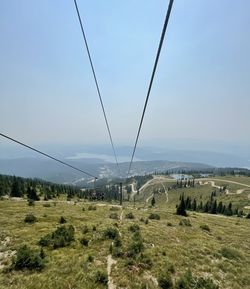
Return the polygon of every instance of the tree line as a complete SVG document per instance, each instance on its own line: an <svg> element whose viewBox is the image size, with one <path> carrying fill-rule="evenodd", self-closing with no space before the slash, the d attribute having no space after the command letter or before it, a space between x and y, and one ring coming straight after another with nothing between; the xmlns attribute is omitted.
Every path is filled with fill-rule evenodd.
<svg viewBox="0 0 250 289"><path fill-rule="evenodd" d="M243 211L233 207L231 201L228 205L223 203L221 200L219 203L215 197L217 192L212 192L210 198L210 199L205 202L201 201L198 203L196 199L188 196L186 198L183 193L180 197L179 203L176 207L176 212L178 215L187 216L187 211L195 211L204 213L215 214L221 214L227 216L231 216L235 215L239 217L243 217L244 216L244 212Z"/></svg>
<svg viewBox="0 0 250 289"><path fill-rule="evenodd" d="M69 196L79 195L81 191L78 187L64 185L56 184L37 179L25 178L13 176L3 175L0 174L0 196L4 196L6 195L10 197L23 197L27 196L27 198L35 201L40 199L43 195L43 199L46 200L51 199L57 197L61 194L66 194Z"/></svg>

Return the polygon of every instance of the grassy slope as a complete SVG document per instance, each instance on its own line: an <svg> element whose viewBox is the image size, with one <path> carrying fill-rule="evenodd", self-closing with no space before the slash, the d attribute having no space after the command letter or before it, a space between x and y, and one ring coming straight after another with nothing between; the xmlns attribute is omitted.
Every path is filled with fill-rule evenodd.
<svg viewBox="0 0 250 289"><path fill-rule="evenodd" d="M153 261L153 267L149 270L129 269L127 265L128 258L117 258L117 264L112 267L113 282L120 288L140 288L144 284L148 284L149 288L158 288L150 278L159 276L169 264L173 264L177 272L171 276L175 279L190 268L194 275L211 277L220 284L220 288L236 289L241 288L250 288L250 220L233 217L216 216L207 214L190 213L191 227L179 226L180 217L175 215L175 206L183 189L169 191L169 204L164 194L157 195L156 200L157 207L152 209L147 206L145 202L137 203L135 207L127 203L123 211L124 216L129 212L134 212L135 220L124 219L120 222L109 219L110 205L98 206L96 211L82 211L83 206L87 208L87 204L79 203L75 205L60 202L49 208L43 207L41 202L36 203L35 207L28 207L26 202L0 201L0 233L1 241L10 236L11 242L5 246L1 246L0 250L13 250L25 243L39 250L37 243L42 236L53 231L58 225L59 216L64 216L76 229L76 240L71 246L52 251L45 248L46 258L46 267L40 272L14 271L7 273L0 271L0 288L26 289L55 288L59 289L74 288L106 288L102 285L94 282L93 274L99 269L106 271L107 266L106 259L109 253L110 240L101 240L102 231L116 222L122 235L122 244L125 251L131 241L132 233L128 231L129 224L138 223L144 240L145 252ZM209 184L195 189L185 189L185 194L204 198L210 195L212 189ZM242 257L238 259L228 259L223 257L220 252L222 247L235 248L240 252ZM31 212L38 217L38 222L32 225L25 224L23 220L26 214ZM140 218L146 219L151 212L157 212L161 217L160 221L150 220L148 224L141 222ZM88 247L83 247L78 241L83 235L92 240ZM86 224L91 230L86 235L82 234L81 229ZM206 232L199 227L206 223L212 231ZM92 263L86 261L89 254L95 259ZM92 231L92 225L97 226L97 232ZM152 188L147 190L146 195L150 195ZM116 213L121 214L121 209Z"/></svg>

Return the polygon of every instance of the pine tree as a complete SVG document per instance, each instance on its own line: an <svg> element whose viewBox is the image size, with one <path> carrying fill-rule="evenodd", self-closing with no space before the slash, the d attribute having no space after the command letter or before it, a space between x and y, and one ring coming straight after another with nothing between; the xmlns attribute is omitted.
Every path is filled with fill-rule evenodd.
<svg viewBox="0 0 250 289"><path fill-rule="evenodd" d="M197 210L197 203L195 197L192 204L192 210L195 211Z"/></svg>
<svg viewBox="0 0 250 289"><path fill-rule="evenodd" d="M187 216L186 208L184 198L184 196L182 195L180 204L177 206L177 209L176 214L178 215Z"/></svg>
<svg viewBox="0 0 250 289"><path fill-rule="evenodd" d="M151 206L154 207L156 202L154 196L153 197L151 201Z"/></svg>
<svg viewBox="0 0 250 289"><path fill-rule="evenodd" d="M23 196L23 192L21 190L21 184L19 180L17 179L19 178L14 177L14 179L12 185L10 196L13 197L21 197Z"/></svg>
<svg viewBox="0 0 250 289"><path fill-rule="evenodd" d="M217 208L217 212L218 214L222 214L223 205L221 201L220 201Z"/></svg>
<svg viewBox="0 0 250 289"><path fill-rule="evenodd" d="M217 214L217 202L215 199L212 204L211 213L213 214Z"/></svg>
<svg viewBox="0 0 250 289"><path fill-rule="evenodd" d="M28 199L35 200L33 201L38 201L39 199L38 195L37 197L36 189L34 188L28 187L27 194Z"/></svg>

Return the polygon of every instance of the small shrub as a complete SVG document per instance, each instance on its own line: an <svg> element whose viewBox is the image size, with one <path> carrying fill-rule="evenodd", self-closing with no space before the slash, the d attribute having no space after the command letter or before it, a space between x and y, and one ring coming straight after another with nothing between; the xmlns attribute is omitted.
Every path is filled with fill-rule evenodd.
<svg viewBox="0 0 250 289"><path fill-rule="evenodd" d="M122 242L120 236L117 236L114 240L114 247L121 247L122 246Z"/></svg>
<svg viewBox="0 0 250 289"><path fill-rule="evenodd" d="M65 218L62 216L61 216L59 220L59 224L63 224L67 222Z"/></svg>
<svg viewBox="0 0 250 289"><path fill-rule="evenodd" d="M128 230L131 232L136 232L140 230L140 229L139 225L135 224L134 224L130 226L129 226Z"/></svg>
<svg viewBox="0 0 250 289"><path fill-rule="evenodd" d="M48 207L46 208L51 207L51 204L50 203L46 203L42 205L44 206L42 207Z"/></svg>
<svg viewBox="0 0 250 289"><path fill-rule="evenodd" d="M83 206L82 211L86 211L85 206L84 208Z"/></svg>
<svg viewBox="0 0 250 289"><path fill-rule="evenodd" d="M173 264L169 264L167 267L167 271L173 274L175 274L176 270L175 272L175 268Z"/></svg>
<svg viewBox="0 0 250 289"><path fill-rule="evenodd" d="M106 229L103 234L104 236L104 238L109 239L114 239L118 237L119 235L119 233L117 229L115 228L110 227Z"/></svg>
<svg viewBox="0 0 250 289"><path fill-rule="evenodd" d="M174 225L170 222L167 222L167 226L172 226Z"/></svg>
<svg viewBox="0 0 250 289"><path fill-rule="evenodd" d="M28 206L34 206L35 205L35 201L32 199L28 199Z"/></svg>
<svg viewBox="0 0 250 289"><path fill-rule="evenodd" d="M181 276L180 277L177 281L176 284L176 289L178 289L193 288L195 285L195 281L192 276L192 274L190 270L189 270L186 272Z"/></svg>
<svg viewBox="0 0 250 289"><path fill-rule="evenodd" d="M142 217L138 220L141 222L145 222L144 218Z"/></svg>
<svg viewBox="0 0 250 289"><path fill-rule="evenodd" d="M85 238L81 238L80 241L80 243L84 246L88 246L89 242L89 240Z"/></svg>
<svg viewBox="0 0 250 289"><path fill-rule="evenodd" d="M97 228L94 224L92 228L93 231L97 231Z"/></svg>
<svg viewBox="0 0 250 289"><path fill-rule="evenodd" d="M111 213L109 216L109 218L113 219L118 220L118 214L116 213Z"/></svg>
<svg viewBox="0 0 250 289"><path fill-rule="evenodd" d="M42 269L44 266L44 262L39 253L32 250L26 245L24 245L17 250L17 254L16 255L13 259L12 262L12 267L16 270L28 269L29 270L38 269Z"/></svg>
<svg viewBox="0 0 250 289"><path fill-rule="evenodd" d="M82 233L85 234L89 232L89 230L87 226L85 224L81 229Z"/></svg>
<svg viewBox="0 0 250 289"><path fill-rule="evenodd" d="M41 247L40 252L40 256L43 260L46 256L45 253L42 247Z"/></svg>
<svg viewBox="0 0 250 289"><path fill-rule="evenodd" d="M188 219L181 219L179 223L180 226L192 226L190 220Z"/></svg>
<svg viewBox="0 0 250 289"><path fill-rule="evenodd" d="M148 218L150 219L159 220L160 220L160 216L159 215L155 213L151 213Z"/></svg>
<svg viewBox="0 0 250 289"><path fill-rule="evenodd" d="M129 213L124 216L128 219L134 219L135 218L132 212Z"/></svg>
<svg viewBox="0 0 250 289"><path fill-rule="evenodd" d="M172 279L169 273L167 272L158 278L158 282L159 286L163 289L173 289L174 287ZM184 288L186 288L185 286Z"/></svg>
<svg viewBox="0 0 250 289"><path fill-rule="evenodd" d="M250 219L250 212L249 212L246 217L248 219Z"/></svg>
<svg viewBox="0 0 250 289"><path fill-rule="evenodd" d="M48 234L44 237L41 238L39 242L39 245L44 246L48 246L53 248L54 249L60 248L63 247L70 245L71 242L74 241L74 227L71 225L67 227L65 226L58 227L52 234Z"/></svg>
<svg viewBox="0 0 250 289"><path fill-rule="evenodd" d="M191 271L188 271L184 274L177 280L176 285L176 289L182 289L187 288L187 289L191 288L204 289L219 289L219 285L215 284L213 280L209 278L198 277L193 277Z"/></svg>
<svg viewBox="0 0 250 289"><path fill-rule="evenodd" d="M122 247L111 247L111 251L109 252L111 252L113 257L118 257L118 258L123 256L124 254L121 248Z"/></svg>
<svg viewBox="0 0 250 289"><path fill-rule="evenodd" d="M91 204L88 208L89 211L96 210L97 209L96 206L92 205Z"/></svg>
<svg viewBox="0 0 250 289"><path fill-rule="evenodd" d="M141 255L138 260L138 266L143 269L148 269L152 268L153 264L153 263L150 257L146 255L142 254Z"/></svg>
<svg viewBox="0 0 250 289"><path fill-rule="evenodd" d="M93 262L94 261L94 257L92 255L88 255L87 258L88 263L89 262Z"/></svg>
<svg viewBox="0 0 250 289"><path fill-rule="evenodd" d="M32 214L27 214L24 220L25 223L33 223L37 221L37 218Z"/></svg>
<svg viewBox="0 0 250 289"><path fill-rule="evenodd" d="M202 230L210 232L210 227L206 224L202 225L200 227Z"/></svg>
<svg viewBox="0 0 250 289"><path fill-rule="evenodd" d="M237 250L232 248L223 247L220 251L220 252L224 258L231 259L240 259L242 258L242 254Z"/></svg>
<svg viewBox="0 0 250 289"><path fill-rule="evenodd" d="M141 236L139 231L136 231L133 236L133 242L129 245L127 254L128 256L129 257L134 258L139 254L143 252L144 248L143 240Z"/></svg>
<svg viewBox="0 0 250 289"><path fill-rule="evenodd" d="M149 220L147 218L145 221L146 226L149 222Z"/></svg>
<svg viewBox="0 0 250 289"><path fill-rule="evenodd" d="M96 284L97 283L100 283L106 285L108 284L108 278L107 273L99 270L95 273L94 279Z"/></svg>

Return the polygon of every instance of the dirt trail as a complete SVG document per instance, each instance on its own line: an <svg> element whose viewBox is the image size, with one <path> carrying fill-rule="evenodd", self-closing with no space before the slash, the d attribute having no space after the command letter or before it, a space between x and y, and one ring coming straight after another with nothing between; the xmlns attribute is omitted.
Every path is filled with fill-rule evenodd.
<svg viewBox="0 0 250 289"><path fill-rule="evenodd" d="M201 185L202 185L206 184L211 183L211 186L216 188L220 189L221 187L215 184L215 181L229 182L230 183L237 184L242 186L249 187L250 189L250 185L245 184L233 181L222 179L212 179L214 180L208 179L197 179ZM227 188L226 191L225 191L227 195L231 195L244 193L243 192L247 189L239 189L234 193L230 192ZM202 183L202 180L204 180L207 182Z"/></svg>
<svg viewBox="0 0 250 289"><path fill-rule="evenodd" d="M107 261L107 266L108 282L108 289L116 289L116 285L115 285L111 276L112 266L113 264L114 266L117 262L117 261L113 259L111 253L109 256L108 254Z"/></svg>
<svg viewBox="0 0 250 289"><path fill-rule="evenodd" d="M120 216L120 221L124 220L123 219L123 211L122 209Z"/></svg>

